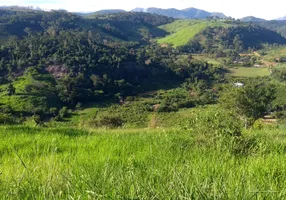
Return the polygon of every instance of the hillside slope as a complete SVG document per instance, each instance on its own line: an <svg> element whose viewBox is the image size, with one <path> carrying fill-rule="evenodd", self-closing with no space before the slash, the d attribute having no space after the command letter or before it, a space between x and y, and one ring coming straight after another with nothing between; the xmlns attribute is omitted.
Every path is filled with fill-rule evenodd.
<svg viewBox="0 0 286 200"><path fill-rule="evenodd" d="M208 27L222 26L226 26L228 25L223 22L217 21L218 22L213 21L209 21L185 20L178 20L170 24L160 26L160 28L171 34L163 38L158 39L158 43L163 44L167 43L172 45L175 47L181 46L185 45L197 35Z"/></svg>
<svg viewBox="0 0 286 200"><path fill-rule="evenodd" d="M277 43L278 44L285 44L286 39L276 32L262 27L257 25L253 25L246 23L235 22L231 22L224 20L178 20L172 23L160 26L160 28L170 33L166 37L160 38L156 41L161 44L170 44L176 47L184 46L193 41L202 45L202 48L206 48L210 46L218 46L220 45L229 48L234 45L233 43L235 38L241 42L239 49L244 50L248 48L253 48L258 49L262 47L261 45L266 43L271 44Z"/></svg>
<svg viewBox="0 0 286 200"><path fill-rule="evenodd" d="M119 13L100 16L94 15L87 18L81 17L77 15L63 11L55 11L51 12L35 11L30 10L26 12L5 10L0 10L0 42L3 42L12 37L21 38L30 34L38 32L56 35L60 33L60 31L71 30L80 30L91 31L109 40L132 41L139 41L144 39L147 43L151 37L161 37L167 34L166 32L156 27L174 21L174 19L168 17L155 15L148 13Z"/></svg>

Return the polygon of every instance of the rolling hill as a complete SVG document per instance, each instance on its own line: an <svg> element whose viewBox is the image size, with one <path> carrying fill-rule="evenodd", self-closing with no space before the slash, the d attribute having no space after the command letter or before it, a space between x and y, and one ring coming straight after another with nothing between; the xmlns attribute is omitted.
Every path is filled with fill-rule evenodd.
<svg viewBox="0 0 286 200"><path fill-rule="evenodd" d="M258 24L258 25L266 28L279 33L283 36L286 37L286 20L273 20L271 21L267 21L253 22L257 24Z"/></svg>
<svg viewBox="0 0 286 200"><path fill-rule="evenodd" d="M250 47L259 49L263 43L267 43L272 44L276 43L279 44L286 44L286 39L279 34L274 31L272 31L261 26L248 24L249 23L238 23L234 22L230 23L229 21L223 20L220 21L216 20L178 20L172 23L160 26L160 28L170 33L166 37L160 38L156 41L161 44L170 44L176 47L187 45L191 41L195 41L201 44L208 46L214 44L218 45L221 41L223 46L227 46L230 47L233 42L235 37L238 37L241 42L241 48L246 49ZM207 45L206 42L211 44Z"/></svg>
<svg viewBox="0 0 286 200"><path fill-rule="evenodd" d="M242 22L263 22L267 20L261 18L257 18L253 16L246 16L248 17L244 17L240 19Z"/></svg>
<svg viewBox="0 0 286 200"><path fill-rule="evenodd" d="M125 10L117 9L111 9L109 10L100 10L93 13L91 14L94 15L99 15L114 14L123 12L127 12Z"/></svg>
<svg viewBox="0 0 286 200"><path fill-rule="evenodd" d="M34 11L30 10L26 12L5 10L0 10L0 42L6 42L8 38L14 37L21 38L31 33L39 32L41 33L45 32L57 34L61 31L70 30L80 30L91 31L108 40L127 41L139 41L144 40L148 42L148 39L155 37L162 37L168 34L164 31L156 26L169 23L174 21L174 19L164 16L147 13L132 13L128 12L103 15L90 15L88 18L79 16L76 14L70 13L63 11L54 11L50 12L38 11ZM13 18L13 20L9 19Z"/></svg>
<svg viewBox="0 0 286 200"><path fill-rule="evenodd" d="M286 20L286 16L278 18L275 20Z"/></svg>

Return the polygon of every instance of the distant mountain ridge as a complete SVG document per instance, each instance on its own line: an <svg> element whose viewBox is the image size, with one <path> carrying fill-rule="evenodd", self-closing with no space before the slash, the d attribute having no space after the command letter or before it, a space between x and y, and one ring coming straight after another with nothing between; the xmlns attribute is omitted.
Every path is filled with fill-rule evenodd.
<svg viewBox="0 0 286 200"><path fill-rule="evenodd" d="M286 20L286 16L283 17L279 18L275 19L277 20Z"/></svg>
<svg viewBox="0 0 286 200"><path fill-rule="evenodd" d="M131 12L143 12L155 14L162 15L175 18L186 19L204 19L209 17L213 17L226 18L226 17L223 13L215 12L210 12L203 10L195 8L188 8L181 10L179 10L174 8L166 9L151 7L149 8L136 8L130 11ZM111 10L100 10L89 14L92 15L97 15L112 14L124 12L128 12L127 11L119 9L113 9L115 10L109 9Z"/></svg>
<svg viewBox="0 0 286 200"><path fill-rule="evenodd" d="M240 19L241 21L246 22L263 22L268 20L266 20L261 18L257 18L253 16L246 16L248 17L244 17Z"/></svg>
<svg viewBox="0 0 286 200"><path fill-rule="evenodd" d="M149 8L136 8L130 11L133 12L146 12L155 14L164 15L169 17L185 19L203 19L209 17L215 17L226 18L226 16L222 13L214 12L210 12L203 10L195 8L188 8L181 10L176 9L172 8L168 9L164 9L160 8L151 7Z"/></svg>
<svg viewBox="0 0 286 200"><path fill-rule="evenodd" d="M109 9L105 10L100 10L93 13L93 14L98 15L113 14L125 12L127 12L127 11L120 9Z"/></svg>

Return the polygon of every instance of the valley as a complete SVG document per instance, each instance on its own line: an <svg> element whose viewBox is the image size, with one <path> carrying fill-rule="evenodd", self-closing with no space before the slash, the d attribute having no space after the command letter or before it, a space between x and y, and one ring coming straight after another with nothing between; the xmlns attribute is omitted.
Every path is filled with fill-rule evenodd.
<svg viewBox="0 0 286 200"><path fill-rule="evenodd" d="M143 12L139 9L129 12L121 10L105 10L94 13L72 13L62 10L45 11L15 7L9 8L0 8L0 195L0 199L248 199L283 199L285 195L284 185L286 176L284 168L286 117L286 45L284 21L265 21L250 17L238 20L216 13L187 9L179 12L192 12L191 17L175 17L160 15L153 8ZM179 10L166 10L173 15Z"/></svg>

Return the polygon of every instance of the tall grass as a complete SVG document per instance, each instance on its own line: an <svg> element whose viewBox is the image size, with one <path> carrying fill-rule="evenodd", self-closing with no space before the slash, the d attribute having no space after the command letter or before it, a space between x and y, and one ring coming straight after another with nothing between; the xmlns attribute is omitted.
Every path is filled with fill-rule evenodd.
<svg viewBox="0 0 286 200"><path fill-rule="evenodd" d="M1 159L0 172L0 198L5 199L252 199L285 199L286 191L285 187L286 180L285 161L286 133L282 130L272 130L270 135L268 131L254 131L250 134L246 132L242 138L230 138L201 135L193 132L171 129L166 130L160 129L151 130L147 129L129 130L97 130L87 131L67 128L57 129L22 127L0 127L0 151Z"/></svg>

